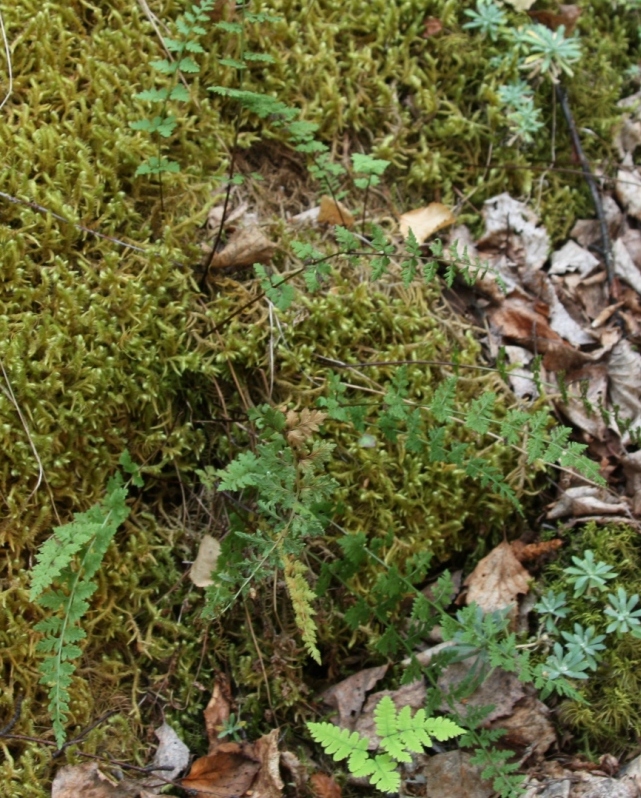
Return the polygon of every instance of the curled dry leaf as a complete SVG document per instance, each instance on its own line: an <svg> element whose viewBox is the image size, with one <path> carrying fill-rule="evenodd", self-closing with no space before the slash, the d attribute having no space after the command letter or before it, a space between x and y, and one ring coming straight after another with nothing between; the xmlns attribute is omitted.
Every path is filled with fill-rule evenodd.
<svg viewBox="0 0 641 798"><path fill-rule="evenodd" d="M407 237L411 228L419 244L423 243L438 231L455 223L456 219L449 208L441 203L433 202L427 206L409 211L400 216L400 231L403 236Z"/></svg>
<svg viewBox="0 0 641 798"><path fill-rule="evenodd" d="M233 233L223 250L214 255L211 262L211 269L238 268L251 266L255 263L268 264L276 248L275 244L268 239L256 225L244 228L240 228Z"/></svg>
<svg viewBox="0 0 641 798"><path fill-rule="evenodd" d="M475 603L486 612L502 609L517 602L517 597L522 594L526 594L529 590L530 575L518 560L510 543L504 541L479 562L474 570L467 578L464 583L468 588L466 599L468 604Z"/></svg>
<svg viewBox="0 0 641 798"><path fill-rule="evenodd" d="M556 741L556 734L550 718L551 713L548 707L533 696L528 695L518 701L507 717L495 721L491 724L491 728L505 730L505 735L501 739L501 745L516 749L527 749L537 758L541 758Z"/></svg>
<svg viewBox="0 0 641 798"><path fill-rule="evenodd" d="M212 753L221 745L222 741L219 735L224 728L231 714L232 703L231 690L229 681L225 675L218 675L215 680L212 696L204 712L205 725L209 742L209 753Z"/></svg>
<svg viewBox="0 0 641 798"><path fill-rule="evenodd" d="M610 514L615 515L625 515L629 513L629 507L622 498L616 496L601 488L590 486L574 486L564 491L558 500L550 505L546 518L552 520L566 516L589 516Z"/></svg>

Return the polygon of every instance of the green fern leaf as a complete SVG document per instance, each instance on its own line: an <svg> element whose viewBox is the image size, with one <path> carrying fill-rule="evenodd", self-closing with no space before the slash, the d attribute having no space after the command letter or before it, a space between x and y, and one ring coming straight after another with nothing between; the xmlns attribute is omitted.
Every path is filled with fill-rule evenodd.
<svg viewBox="0 0 641 798"><path fill-rule="evenodd" d="M372 771L370 777L370 781L375 787L384 792L391 793L398 793L400 786L400 776L396 769L396 763L388 754L374 756Z"/></svg>
<svg viewBox="0 0 641 798"><path fill-rule="evenodd" d="M346 758L359 751L366 752L369 744L368 739L360 736L357 732L351 732L347 729L340 729L333 724L325 722L309 722L307 725L314 740L323 746L324 750L333 757L336 762Z"/></svg>

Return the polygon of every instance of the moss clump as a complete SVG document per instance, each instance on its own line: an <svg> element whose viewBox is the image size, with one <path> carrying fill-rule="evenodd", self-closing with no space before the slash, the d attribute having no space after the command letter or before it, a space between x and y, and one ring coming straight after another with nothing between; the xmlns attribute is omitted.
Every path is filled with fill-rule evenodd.
<svg viewBox="0 0 641 798"><path fill-rule="evenodd" d="M638 752L638 741L641 734L641 640L628 634L621 636L609 635L601 664L597 672L585 684L577 681L576 686L586 703L567 701L560 706L560 721L569 726L579 746L590 754L599 754L607 751L619 756ZM614 568L619 576L608 583L608 592L616 592L618 587L624 588L629 596L641 593L641 544L637 530L623 523L616 523L600 526L591 522L582 529L573 529L558 561L545 570L545 585L557 592L567 590L569 613L563 627L571 632L576 622L584 627L594 626L597 634L604 634L608 623L601 600L591 601L587 595L574 599L572 588L568 589L562 569L571 565L571 556L582 557L585 550L593 550L595 561L602 561Z"/></svg>

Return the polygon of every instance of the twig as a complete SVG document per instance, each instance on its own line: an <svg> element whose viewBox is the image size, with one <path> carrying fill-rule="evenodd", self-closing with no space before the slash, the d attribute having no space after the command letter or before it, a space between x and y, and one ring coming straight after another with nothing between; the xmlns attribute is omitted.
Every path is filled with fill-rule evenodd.
<svg viewBox="0 0 641 798"><path fill-rule="evenodd" d="M583 174L588 184L599 223L601 232L602 248L602 254L604 258L609 288L612 290L614 278L614 266L612 259L611 244L607 222L595 176L592 170L583 150L577 128L573 118L566 89L559 82L556 86L556 93L568 125L573 145L579 159Z"/></svg>
<svg viewBox="0 0 641 798"><path fill-rule="evenodd" d="M20 717L22 704L24 696L21 693L17 698L14 713L10 720L4 727L0 729L0 737L6 736L12 729L16 724Z"/></svg>
<svg viewBox="0 0 641 798"><path fill-rule="evenodd" d="M1 11L0 12L0 30L4 46L7 63L8 81L9 83L6 95L5 96L0 104L0 108L1 110L11 96L13 89L13 79L11 58L11 54Z"/></svg>

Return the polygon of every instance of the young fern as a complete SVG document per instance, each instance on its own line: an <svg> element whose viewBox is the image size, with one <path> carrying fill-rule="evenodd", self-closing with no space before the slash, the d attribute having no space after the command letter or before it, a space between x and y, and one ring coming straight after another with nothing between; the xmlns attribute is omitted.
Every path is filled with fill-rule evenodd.
<svg viewBox="0 0 641 798"><path fill-rule="evenodd" d="M73 520L65 525L54 529L54 534L44 543L36 557L36 562L31 575L30 599L51 613L48 617L37 623L33 628L44 635L37 645L37 650L46 656L40 665L41 677L40 682L49 689L49 708L57 745L61 747L66 739L65 726L69 711L69 689L76 666L73 662L83 654L79 643L86 638L86 633L79 624L89 608L89 601L97 587L94 578L99 570L106 552L117 530L129 515L129 509L126 504L127 486L118 472L109 481L104 499L84 512L75 514ZM120 462L124 470L131 475L131 482L137 486L143 485L138 468L130 459L128 452L123 452Z"/></svg>
<svg viewBox="0 0 641 798"><path fill-rule="evenodd" d="M447 717L429 718L424 709L419 709L412 717L410 706L405 706L398 712L393 701L388 695L379 701L374 711L375 726L383 753L372 756L368 755L369 739L347 729L340 729L331 723L323 722L306 724L313 738L337 761L347 759L347 767L355 777L369 777L371 785L384 792L398 792L400 785L400 776L397 764L411 762L411 753L421 753L432 745L432 739L442 742L452 739L464 733L464 729Z"/></svg>

